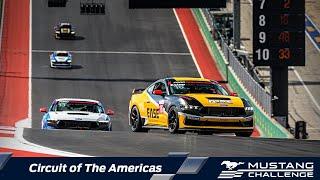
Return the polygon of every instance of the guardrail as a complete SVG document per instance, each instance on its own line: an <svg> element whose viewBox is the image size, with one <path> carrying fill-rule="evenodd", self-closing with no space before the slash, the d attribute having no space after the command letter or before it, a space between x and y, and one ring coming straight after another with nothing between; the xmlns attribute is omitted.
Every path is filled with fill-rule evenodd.
<svg viewBox="0 0 320 180"><path fill-rule="evenodd" d="M253 97L251 92L250 94L244 84L237 75L234 69L235 67L242 68L240 64L236 64L237 61L232 61L229 54L225 58L225 54L229 53L232 54L231 48L224 46L218 47L222 44L224 44L224 41L219 42L214 40L212 36L212 29L208 26L211 26L206 22L213 22L211 21L206 21L205 13L202 12L201 9L191 9L195 17L210 51L212 52L214 59L220 71L224 76L228 78L228 83L232 90L238 93L240 97L246 98L251 101L254 108L255 113L254 114L255 124L258 128L260 132L260 137L283 138L292 138L292 135L283 127L269 115L267 114L266 110L263 110L257 101ZM245 71L241 68L240 71ZM233 63L231 66L229 62Z"/></svg>
<svg viewBox="0 0 320 180"><path fill-rule="evenodd" d="M271 116L272 111L271 106L271 101L272 99L270 94L252 77L244 66L240 63L238 58L234 55L233 51L228 45L223 36L218 31L214 31L215 34L212 36L214 36L222 51L227 62L226 63L232 68L234 72L246 89L253 97L256 101L269 116ZM207 9L202 9L203 14L207 20L207 22L213 22L208 24L212 33L213 29L214 30L214 25L213 23L214 21L211 15ZM225 72L226 74L229 72Z"/></svg>

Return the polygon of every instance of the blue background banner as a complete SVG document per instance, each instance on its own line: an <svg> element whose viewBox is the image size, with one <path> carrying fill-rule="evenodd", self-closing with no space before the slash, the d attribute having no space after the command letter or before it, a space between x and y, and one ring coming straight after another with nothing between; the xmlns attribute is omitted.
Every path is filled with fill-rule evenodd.
<svg viewBox="0 0 320 180"><path fill-rule="evenodd" d="M0 172L0 179L17 179L48 180L53 179L58 180L69 179L87 179L94 178L95 180L102 179L128 179L132 180L137 179L167 180L172 179L176 180L201 179L246 179L251 178L296 179L319 179L320 168L320 158L290 158L280 157L274 158L260 157L262 158L254 157L241 158L233 157L185 157L181 156L161 157L105 157L83 158L12 158L8 159L3 157L11 157L6 154L2 154L0 160L7 160ZM45 172L47 170L60 172Z"/></svg>

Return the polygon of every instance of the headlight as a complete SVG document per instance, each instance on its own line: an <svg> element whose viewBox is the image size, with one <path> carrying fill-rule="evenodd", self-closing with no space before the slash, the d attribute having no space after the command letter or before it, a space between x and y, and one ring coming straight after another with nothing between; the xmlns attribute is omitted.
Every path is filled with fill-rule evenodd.
<svg viewBox="0 0 320 180"><path fill-rule="evenodd" d="M246 100L244 99L242 99L244 106L245 112L247 116L252 116L254 114L254 110L250 103Z"/></svg>
<svg viewBox="0 0 320 180"><path fill-rule="evenodd" d="M47 120L47 122L49 125L53 125L57 124L57 120L51 119L49 120Z"/></svg>
<svg viewBox="0 0 320 180"><path fill-rule="evenodd" d="M200 109L200 106L193 105L189 105L184 99L179 99L181 109L184 110L196 110Z"/></svg>

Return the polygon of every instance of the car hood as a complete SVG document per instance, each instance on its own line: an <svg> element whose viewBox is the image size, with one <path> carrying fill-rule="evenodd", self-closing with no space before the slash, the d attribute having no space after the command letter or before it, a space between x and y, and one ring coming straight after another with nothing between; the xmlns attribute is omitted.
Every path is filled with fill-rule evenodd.
<svg viewBox="0 0 320 180"><path fill-rule="evenodd" d="M244 105L241 99L241 98L233 96L229 96L214 94L185 94L183 95L179 95L185 99L186 99L189 97L193 98L200 102L203 106L208 107L244 107Z"/></svg>
<svg viewBox="0 0 320 180"><path fill-rule="evenodd" d="M69 57L55 56L54 59L55 60L59 62L64 62L68 60L69 58ZM70 58L70 60L71 60L71 59Z"/></svg>
<svg viewBox="0 0 320 180"><path fill-rule="evenodd" d="M56 120L71 120L88 121L102 121L108 119L109 119L107 115L102 113L95 113L79 111L64 111L62 112L49 112L49 119Z"/></svg>

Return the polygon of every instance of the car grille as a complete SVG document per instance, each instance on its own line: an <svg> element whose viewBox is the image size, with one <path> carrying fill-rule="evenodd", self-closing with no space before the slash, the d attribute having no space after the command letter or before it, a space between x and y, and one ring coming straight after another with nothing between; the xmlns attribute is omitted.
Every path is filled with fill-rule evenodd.
<svg viewBox="0 0 320 180"><path fill-rule="evenodd" d="M224 107L203 107L200 111L200 115L203 116L209 116L226 117L232 117L245 116L246 114L244 108L225 107Z"/></svg>
<svg viewBox="0 0 320 180"><path fill-rule="evenodd" d="M70 33L70 29L64 28L62 28L61 31L61 33L65 33L69 34Z"/></svg>
<svg viewBox="0 0 320 180"><path fill-rule="evenodd" d="M229 122L222 121L218 122L214 121L204 121L194 120L186 119L185 121L185 125L192 126L216 126L233 127L253 127L253 120L249 121L245 121Z"/></svg>
<svg viewBox="0 0 320 180"><path fill-rule="evenodd" d="M66 62L53 62L52 64L55 66L70 66L70 63Z"/></svg>
<svg viewBox="0 0 320 180"><path fill-rule="evenodd" d="M64 120L60 120L57 125L58 128L84 128L95 129L99 127L99 124L97 122L87 121L80 121Z"/></svg>

